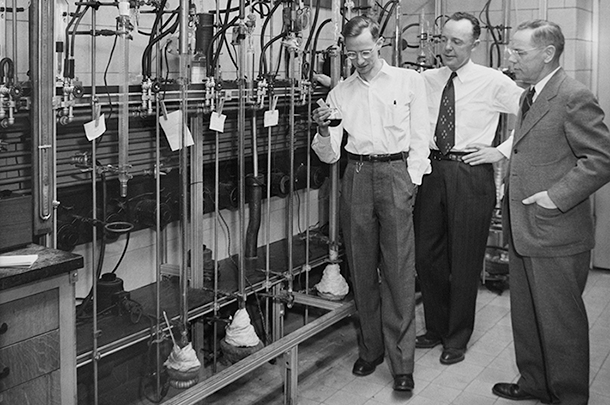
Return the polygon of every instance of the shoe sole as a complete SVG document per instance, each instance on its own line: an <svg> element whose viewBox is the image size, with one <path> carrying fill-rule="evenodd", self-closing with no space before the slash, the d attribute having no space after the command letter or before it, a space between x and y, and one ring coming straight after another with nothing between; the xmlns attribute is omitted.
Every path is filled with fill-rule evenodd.
<svg viewBox="0 0 610 405"><path fill-rule="evenodd" d="M463 353L463 355L457 358L450 360L443 360L441 357L440 362L440 363L446 365L450 365L458 363L464 360L465 359L465 355Z"/></svg>
<svg viewBox="0 0 610 405"><path fill-rule="evenodd" d="M366 373L360 372L351 371L353 372L351 373L357 376L364 377L362 376L367 376L371 374L373 374L376 369L376 367L371 370L371 371Z"/></svg>
<svg viewBox="0 0 610 405"><path fill-rule="evenodd" d="M371 371L369 372L364 373L362 372L355 372L353 369L351 373L357 376L367 376L373 373L376 369L376 367L382 364L384 360L384 358L381 358L381 360L379 360L373 363L373 367Z"/></svg>
<svg viewBox="0 0 610 405"><path fill-rule="evenodd" d="M530 400L538 400L538 398L530 395L525 397L517 398L506 395L492 388L492 393L502 398L515 401ZM548 403L546 402L541 402L544 403Z"/></svg>

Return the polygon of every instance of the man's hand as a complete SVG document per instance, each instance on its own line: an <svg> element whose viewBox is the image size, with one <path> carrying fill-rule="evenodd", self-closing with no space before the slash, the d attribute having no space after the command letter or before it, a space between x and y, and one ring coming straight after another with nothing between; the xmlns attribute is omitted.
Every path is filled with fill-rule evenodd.
<svg viewBox="0 0 610 405"><path fill-rule="evenodd" d="M319 127L318 131L321 136L326 137L330 136L329 126L331 121L329 119L332 114L333 110L327 106L325 107L320 107L314 110L312 116L314 121Z"/></svg>
<svg viewBox="0 0 610 405"><path fill-rule="evenodd" d="M472 152L467 154L463 156L463 161L468 164L473 166L482 164L499 162L505 157L497 148L484 145L480 144L472 144L467 146L467 150L473 150Z"/></svg>
<svg viewBox="0 0 610 405"><path fill-rule="evenodd" d="M549 209L556 209L557 207L550 198L547 191L543 191L535 194L527 198L522 201L523 204L528 205L535 203L544 208Z"/></svg>

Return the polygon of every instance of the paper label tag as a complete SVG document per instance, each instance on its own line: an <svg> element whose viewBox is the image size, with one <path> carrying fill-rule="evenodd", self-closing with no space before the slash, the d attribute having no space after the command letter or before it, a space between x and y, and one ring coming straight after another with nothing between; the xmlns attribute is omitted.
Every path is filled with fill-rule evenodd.
<svg viewBox="0 0 610 405"><path fill-rule="evenodd" d="M164 116L159 117L159 122L165 134L172 152L173 151L179 150L182 143L182 110L178 110L167 114L165 118ZM184 142L186 147L190 146L194 144L193 138L188 126L184 125L186 133Z"/></svg>
<svg viewBox="0 0 610 405"><path fill-rule="evenodd" d="M85 133L88 140L91 141L101 136L106 130L105 117L103 113L98 118L96 126L96 120L93 120L84 124Z"/></svg>
<svg viewBox="0 0 610 405"><path fill-rule="evenodd" d="M224 126L226 117L227 116L223 114L219 114L215 111L211 113L210 119L210 123L209 128L214 131L220 132L224 132Z"/></svg>
<svg viewBox="0 0 610 405"><path fill-rule="evenodd" d="M279 122L279 110L269 110L264 112L264 127L268 127L277 126Z"/></svg>

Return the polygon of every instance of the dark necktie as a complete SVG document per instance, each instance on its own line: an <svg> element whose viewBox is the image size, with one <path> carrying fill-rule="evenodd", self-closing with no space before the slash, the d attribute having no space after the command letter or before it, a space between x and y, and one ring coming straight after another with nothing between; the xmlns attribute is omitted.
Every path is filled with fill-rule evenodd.
<svg viewBox="0 0 610 405"><path fill-rule="evenodd" d="M455 143L455 95L453 83L453 79L457 76L456 72L452 72L450 77L445 86L442 94L438 117L435 132L437 146L442 154L445 155L451 150Z"/></svg>
<svg viewBox="0 0 610 405"><path fill-rule="evenodd" d="M521 122L523 122L533 102L533 100L535 93L535 87L531 87L523 101L521 108Z"/></svg>

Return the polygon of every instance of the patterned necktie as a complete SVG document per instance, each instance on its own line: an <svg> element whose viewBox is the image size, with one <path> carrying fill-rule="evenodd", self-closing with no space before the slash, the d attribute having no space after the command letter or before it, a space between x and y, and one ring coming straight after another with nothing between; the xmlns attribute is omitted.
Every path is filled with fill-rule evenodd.
<svg viewBox="0 0 610 405"><path fill-rule="evenodd" d="M533 99L535 94L535 87L531 87L523 101L521 108L521 122L523 122L530 108L533 103Z"/></svg>
<svg viewBox="0 0 610 405"><path fill-rule="evenodd" d="M451 150L455 143L455 95L453 83L453 79L457 76L456 72L452 72L450 77L445 86L441 98L441 100L435 133L437 146L442 154L445 155Z"/></svg>

